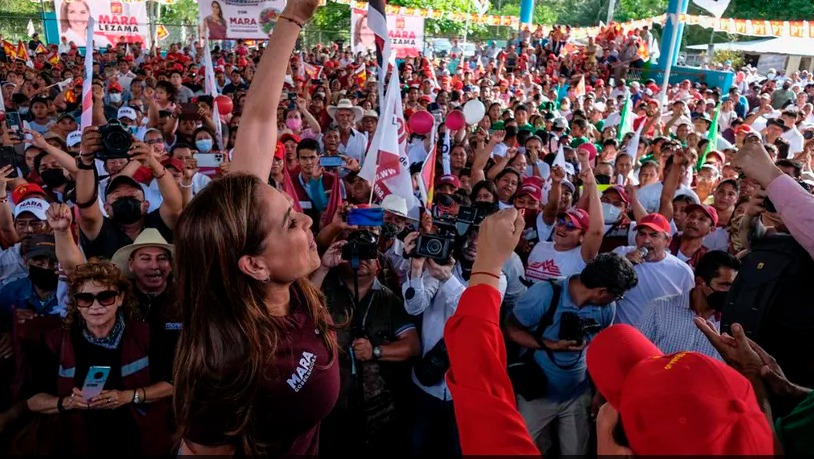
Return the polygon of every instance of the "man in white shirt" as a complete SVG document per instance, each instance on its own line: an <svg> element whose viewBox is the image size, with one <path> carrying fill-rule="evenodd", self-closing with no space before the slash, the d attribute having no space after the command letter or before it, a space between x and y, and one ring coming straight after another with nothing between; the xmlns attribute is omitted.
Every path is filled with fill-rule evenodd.
<svg viewBox="0 0 814 459"><path fill-rule="evenodd" d="M790 157L803 152L804 150L805 139L796 127L800 118L800 112L795 109L787 109L781 113L781 118L786 126L790 126L790 129L783 133L780 137L789 142L789 153Z"/></svg>
<svg viewBox="0 0 814 459"><path fill-rule="evenodd" d="M326 112L331 116L338 126L340 140L338 148L338 152L355 159L361 162L368 145L368 136L354 128L355 124L359 122L363 115L363 108L354 105L349 99L340 99L336 106L329 106Z"/></svg>

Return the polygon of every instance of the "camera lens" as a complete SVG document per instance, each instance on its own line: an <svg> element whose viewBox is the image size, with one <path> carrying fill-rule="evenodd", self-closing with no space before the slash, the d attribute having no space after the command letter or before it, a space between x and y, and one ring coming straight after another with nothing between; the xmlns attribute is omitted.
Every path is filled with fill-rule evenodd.
<svg viewBox="0 0 814 459"><path fill-rule="evenodd" d="M426 248L427 253L433 255L433 256L437 255L441 253L443 249L443 244L439 241L435 239L430 239L426 244L425 248Z"/></svg>

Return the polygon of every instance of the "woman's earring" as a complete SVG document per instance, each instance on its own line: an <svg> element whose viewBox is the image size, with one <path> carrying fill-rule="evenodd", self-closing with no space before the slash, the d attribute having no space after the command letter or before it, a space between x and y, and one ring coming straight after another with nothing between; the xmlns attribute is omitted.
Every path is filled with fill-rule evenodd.
<svg viewBox="0 0 814 459"><path fill-rule="evenodd" d="M270 283L271 279L270 274L267 278L262 281L265 285L266 284Z"/></svg>

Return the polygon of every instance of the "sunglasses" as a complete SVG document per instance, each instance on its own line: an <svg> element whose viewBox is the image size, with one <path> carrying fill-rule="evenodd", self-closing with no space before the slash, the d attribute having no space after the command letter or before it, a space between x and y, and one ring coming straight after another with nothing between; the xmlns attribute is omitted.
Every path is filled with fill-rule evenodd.
<svg viewBox="0 0 814 459"><path fill-rule="evenodd" d="M110 306L115 303L116 299L120 292L113 290L107 290L94 294L85 292L74 294L74 298L78 308L89 308L93 305L94 301L98 301L99 305L105 307Z"/></svg>
<svg viewBox="0 0 814 459"><path fill-rule="evenodd" d="M568 231L573 231L578 229L574 224L572 221L564 219L565 218L558 218L555 225L564 227Z"/></svg>

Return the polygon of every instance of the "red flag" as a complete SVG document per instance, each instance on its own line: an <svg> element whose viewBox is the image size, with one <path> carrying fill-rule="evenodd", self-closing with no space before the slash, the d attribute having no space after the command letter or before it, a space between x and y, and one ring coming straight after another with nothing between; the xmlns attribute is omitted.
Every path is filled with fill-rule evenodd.
<svg viewBox="0 0 814 459"><path fill-rule="evenodd" d="M324 227L331 222L336 212L343 203L341 191L341 180L338 175L334 175L334 176L331 192L327 206L321 217L320 228Z"/></svg>
<svg viewBox="0 0 814 459"><path fill-rule="evenodd" d="M26 65L32 68L34 67L33 62L28 54L28 50L25 44L19 40L17 50L17 58L22 60L26 62Z"/></svg>
<svg viewBox="0 0 814 459"><path fill-rule="evenodd" d="M36 47L35 52L35 54L48 54L48 51L46 47L41 43Z"/></svg>
<svg viewBox="0 0 814 459"><path fill-rule="evenodd" d="M5 55L6 54L7 58L11 60L16 59L17 55L17 50L13 44L7 41L3 40L2 44Z"/></svg>
<svg viewBox="0 0 814 459"><path fill-rule="evenodd" d="M360 86L364 86L367 80L366 68L365 64L361 64L354 72L355 83Z"/></svg>
<svg viewBox="0 0 814 459"><path fill-rule="evenodd" d="M298 195L294 186L287 167L283 166L284 178L284 182L283 186L284 190L293 200L292 204L292 208L298 212L302 212L302 207L301 207Z"/></svg>
<svg viewBox="0 0 814 459"><path fill-rule="evenodd" d="M434 124L431 134L431 140L432 148L428 156L426 157L422 167L418 183L423 203L425 208L431 209L434 195L434 190L436 163L438 144L435 134L436 130Z"/></svg>

